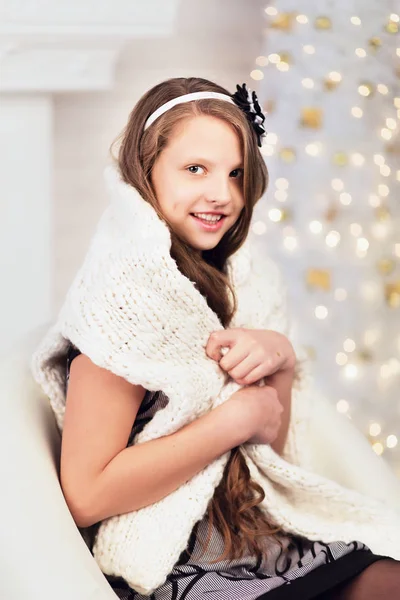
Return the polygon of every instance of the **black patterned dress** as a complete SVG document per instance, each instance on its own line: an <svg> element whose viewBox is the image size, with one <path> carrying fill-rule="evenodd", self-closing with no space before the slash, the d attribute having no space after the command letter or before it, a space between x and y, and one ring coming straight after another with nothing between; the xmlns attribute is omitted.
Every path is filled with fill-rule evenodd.
<svg viewBox="0 0 400 600"><path fill-rule="evenodd" d="M206 515L193 529L187 548L181 555L165 583L149 596L145 596L133 590L123 578L104 575L120 600L197 600L204 597L208 600L252 600L264 598L268 600L294 600L323 599L324 593L355 576L375 561L389 557L374 554L364 543L356 540L350 543L340 541L325 543L282 532L270 538L267 556L259 562L251 555L235 560L225 560L210 564L213 559L222 554L223 542L219 532L214 528L210 543L204 555L202 542L208 538L208 521ZM146 392L132 428L128 444L132 443L133 439L151 419L158 410L166 405L169 399L161 392ZM66 373L67 387L71 362L81 352L71 345L67 356ZM95 535L97 523L92 528L92 536Z"/></svg>

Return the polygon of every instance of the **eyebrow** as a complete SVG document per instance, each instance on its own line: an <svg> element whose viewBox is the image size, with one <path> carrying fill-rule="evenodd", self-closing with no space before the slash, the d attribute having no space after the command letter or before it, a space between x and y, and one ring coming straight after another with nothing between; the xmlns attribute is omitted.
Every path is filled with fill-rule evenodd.
<svg viewBox="0 0 400 600"><path fill-rule="evenodd" d="M185 161L185 162L190 163L203 163L208 164L214 167L217 164L212 161L205 159L207 158L202 158L198 157L197 158L193 158ZM244 166L243 161L239 161L239 163L233 168L243 167Z"/></svg>

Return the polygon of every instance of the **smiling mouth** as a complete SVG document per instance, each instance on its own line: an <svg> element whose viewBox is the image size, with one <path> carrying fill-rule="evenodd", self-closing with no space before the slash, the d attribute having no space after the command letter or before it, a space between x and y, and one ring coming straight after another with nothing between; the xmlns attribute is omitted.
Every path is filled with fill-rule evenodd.
<svg viewBox="0 0 400 600"><path fill-rule="evenodd" d="M191 214L191 215L196 222L204 229L210 231L215 231L219 229L222 225L224 221L225 218L226 220L226 215L221 215L221 218L217 220L213 221L208 220L197 217L192 213Z"/></svg>

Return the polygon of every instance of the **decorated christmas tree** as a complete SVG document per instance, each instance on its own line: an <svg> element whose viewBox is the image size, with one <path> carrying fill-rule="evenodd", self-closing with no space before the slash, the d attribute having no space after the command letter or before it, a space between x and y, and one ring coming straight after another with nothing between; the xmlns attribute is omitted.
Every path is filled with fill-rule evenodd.
<svg viewBox="0 0 400 600"><path fill-rule="evenodd" d="M268 133L261 146L271 175L267 194L256 207L252 235L260 251L267 251L281 266L301 339L314 360L313 371L317 385L328 397L367 437L376 453L383 456L400 477L400 137L400 61L399 18L393 0L295 0L279 0L264 7L264 46L251 74L260 103L267 114L264 125Z"/></svg>

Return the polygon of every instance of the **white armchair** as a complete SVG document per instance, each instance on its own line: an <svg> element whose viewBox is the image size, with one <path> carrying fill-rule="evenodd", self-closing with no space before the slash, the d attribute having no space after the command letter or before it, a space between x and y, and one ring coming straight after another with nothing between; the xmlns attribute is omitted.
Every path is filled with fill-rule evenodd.
<svg viewBox="0 0 400 600"><path fill-rule="evenodd" d="M63 496L58 477L61 438L49 402L31 375L29 366L32 353L45 333L45 328L40 328L25 338L0 361L0 471L2 487L0 497L1 520L0 571L0 597L9 600L24 600L28 598L67 600L115 600L117 596L96 563L73 520ZM313 470L359 492L378 498L400 511L400 483L384 460L373 452L363 435L325 399L321 395L310 427L315 451L313 455ZM330 424L329 431L322 431L318 424L328 420Z"/></svg>
<svg viewBox="0 0 400 600"><path fill-rule="evenodd" d="M30 356L46 330L41 328L25 338L0 363L0 469L1 483L0 506L1 511L0 542L0 597L6 600L22 600L26 598L45 600L113 600L118 598L101 571L77 528L64 499L58 477L58 470L61 440L52 410L46 397L34 381L29 369Z"/></svg>

